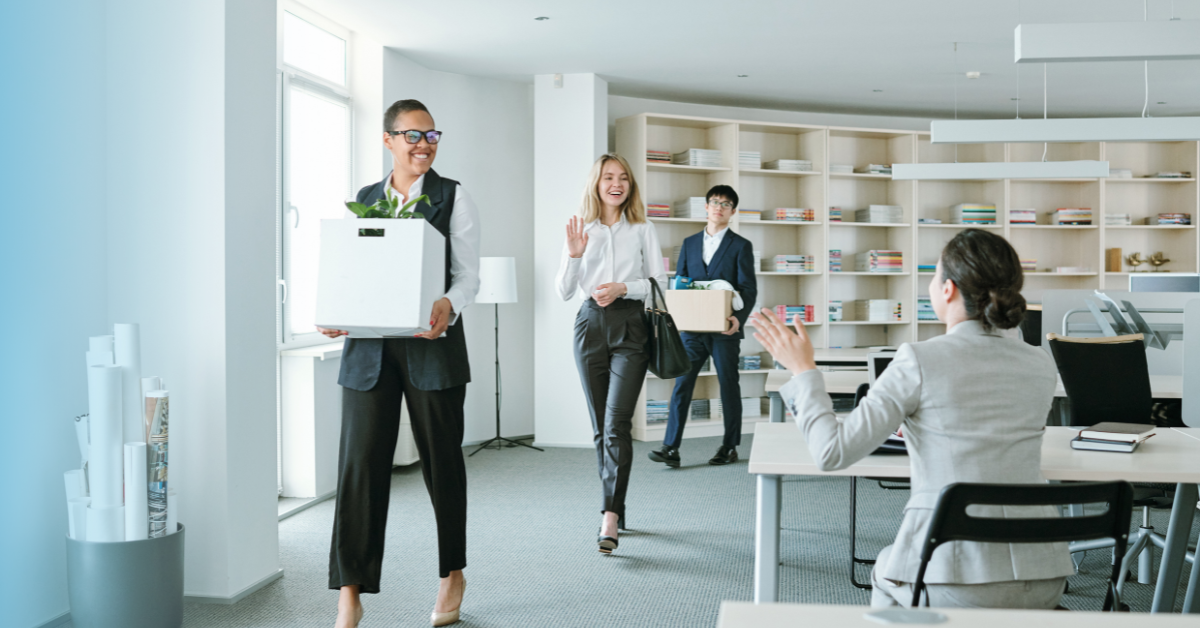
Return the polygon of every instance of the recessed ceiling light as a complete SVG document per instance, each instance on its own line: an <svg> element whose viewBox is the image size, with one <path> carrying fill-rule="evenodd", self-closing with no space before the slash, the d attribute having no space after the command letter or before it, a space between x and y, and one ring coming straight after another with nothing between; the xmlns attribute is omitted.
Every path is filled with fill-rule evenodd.
<svg viewBox="0 0 1200 628"><path fill-rule="evenodd" d="M1022 99L1015 97L1014 98L1010 98L1011 101L1019 101Z"/></svg>
<svg viewBox="0 0 1200 628"><path fill-rule="evenodd" d="M965 76L969 79L976 79L980 78L981 74L979 71L968 71Z"/></svg>
<svg viewBox="0 0 1200 628"><path fill-rule="evenodd" d="M545 16L541 16L534 18L536 22L537 21L545 21L550 19L549 17Z"/></svg>
<svg viewBox="0 0 1200 628"><path fill-rule="evenodd" d="M880 93L884 91L881 89L873 89L872 91L875 93Z"/></svg>
<svg viewBox="0 0 1200 628"><path fill-rule="evenodd" d="M737 77L740 78L747 78L750 76L747 74L738 74Z"/></svg>
<svg viewBox="0 0 1200 628"><path fill-rule="evenodd" d="M1164 105L1168 103L1164 101L1159 101L1155 104L1162 105Z"/></svg>

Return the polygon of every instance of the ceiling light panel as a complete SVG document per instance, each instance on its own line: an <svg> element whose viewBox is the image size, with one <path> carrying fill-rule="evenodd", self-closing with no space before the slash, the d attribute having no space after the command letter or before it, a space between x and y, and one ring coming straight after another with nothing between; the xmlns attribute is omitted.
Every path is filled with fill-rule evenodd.
<svg viewBox="0 0 1200 628"><path fill-rule="evenodd" d="M978 143L1031 142L1150 141L1200 141L1200 117L1161 117L1157 118L1068 118L1046 119L956 120L936 120L931 122L931 142L967 144Z"/></svg>
<svg viewBox="0 0 1200 628"><path fill-rule="evenodd" d="M1020 63L1085 62L1200 59L1200 20L1104 23L1022 24L1016 27L1014 35L1015 62Z"/></svg>
<svg viewBox="0 0 1200 628"><path fill-rule="evenodd" d="M1090 178L1101 178L1109 176L1109 161L1051 161L1049 162L1008 162L893 164L892 180L985 180L1062 178L1067 179Z"/></svg>

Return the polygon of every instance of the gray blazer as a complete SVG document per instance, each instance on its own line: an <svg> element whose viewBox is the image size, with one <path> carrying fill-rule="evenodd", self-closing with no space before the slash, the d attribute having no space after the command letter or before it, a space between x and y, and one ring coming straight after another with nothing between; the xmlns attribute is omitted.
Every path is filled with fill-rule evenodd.
<svg viewBox="0 0 1200 628"><path fill-rule="evenodd" d="M901 346L894 360L854 411L842 423L837 420L820 371L809 371L795 376L779 390L806 438L809 451L823 470L843 469L868 455L902 425L910 456L912 491L887 564L876 564L879 576L908 584L916 580L922 544L941 488L953 482L1015 483L1045 483L1040 471L1042 438L1056 383L1054 363L1044 351L996 333L987 333L978 321L967 321L954 326L947 335ZM936 549L926 574L926 583L972 584L1053 578L1074 574L1066 544L995 544L951 542ZM1007 518L1059 516L1056 507L975 507L971 511L979 516Z"/></svg>

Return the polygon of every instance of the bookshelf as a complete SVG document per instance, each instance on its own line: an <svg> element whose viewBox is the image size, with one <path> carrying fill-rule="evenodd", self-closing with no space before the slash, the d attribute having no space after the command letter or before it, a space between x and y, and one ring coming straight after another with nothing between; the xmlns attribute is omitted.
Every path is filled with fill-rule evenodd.
<svg viewBox="0 0 1200 628"><path fill-rule="evenodd" d="M1105 271L1105 249L1120 246L1123 254L1164 252L1172 261L1163 269L1180 272L1200 272L1200 231L1192 225L1146 225L1144 220L1164 212L1183 212L1200 221L1200 145L1196 142L1163 142L1031 144L933 145L927 132L757 122L644 113L617 120L616 151L630 162L646 202L672 204L690 196L703 196L712 185L726 184L738 191L741 209L762 209L764 221L733 219L732 228L750 241L766 262L779 254L813 254L817 273L776 273L770 265L758 268L759 307L805 304L816 306L819 321L808 329L819 351L926 340L946 332L940 321L917 321L917 298L928 294L932 273L917 272L918 264L935 263L943 246L966 226L951 224L950 207L961 202L995 204L998 224L983 227L1010 240L1022 258L1037 258L1039 272L1026 273L1024 295L1035 303L1047 289L1126 289L1130 267ZM1133 179L894 181L889 175L843 171L847 164L857 171L870 164L1041 161L1044 149L1046 160L1109 159L1112 168L1132 170ZM827 321L829 300L896 299L902 303L902 320L893 322ZM645 422L645 399L670 399L674 382L648 377L634 419L633 438L652 441L662 439L666 424ZM679 152L692 148L721 150L721 167L708 168L646 163L646 149ZM663 249L674 270L673 248L704 227L704 219L653 218ZM748 328L740 353L761 356L763 369L741 372L742 397L763 397L766 373L775 365ZM903 254L903 273L855 272L853 254L872 249L900 250ZM763 163L776 159L810 159L813 171L789 172L739 166L739 151L758 151ZM901 222L855 224L854 210L871 204L900 205L904 211ZM1052 226L1049 213L1060 207L1087 207L1093 209L1093 226ZM686 438L723 434L723 421L714 403L709 420L688 422ZM812 208L817 219L807 223L770 220L776 207ZM719 399L719 389L714 371L700 375L693 399ZM1038 225L1009 225L1008 211L1030 208L1038 211ZM1130 213L1132 225L1105 226L1105 213ZM843 251L843 273L829 272L829 249ZM1187 171L1193 177L1176 179L1143 178L1161 171ZM743 433L752 433L754 423L767 420L765 416L744 416ZM843 207L843 222L830 222L828 207ZM1059 267L1084 267L1086 272L1045 272ZM941 224L920 224L921 219L941 219Z"/></svg>

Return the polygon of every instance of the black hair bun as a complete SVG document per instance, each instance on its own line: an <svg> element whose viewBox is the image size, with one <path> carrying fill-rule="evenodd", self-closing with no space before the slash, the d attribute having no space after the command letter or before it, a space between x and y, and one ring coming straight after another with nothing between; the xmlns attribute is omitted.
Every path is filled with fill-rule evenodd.
<svg viewBox="0 0 1200 628"><path fill-rule="evenodd" d="M1019 291L1010 289L995 289L989 291L979 309L987 323L994 328L1005 329L1010 329L1018 326L1025 317L1026 307L1026 301Z"/></svg>

